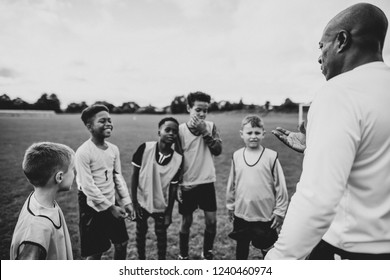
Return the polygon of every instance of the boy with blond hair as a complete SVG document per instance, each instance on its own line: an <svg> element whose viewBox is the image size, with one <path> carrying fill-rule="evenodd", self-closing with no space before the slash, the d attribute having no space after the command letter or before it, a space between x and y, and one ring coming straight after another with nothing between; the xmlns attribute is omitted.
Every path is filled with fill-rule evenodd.
<svg viewBox="0 0 390 280"><path fill-rule="evenodd" d="M34 190L28 197L20 213L14 232L11 244L10 255L11 260L18 259L25 260L29 259L34 260L72 260L73 256L70 238L63 212L55 200L59 192L70 190L74 179L74 151L67 146L60 144L48 142L40 142L32 145L26 150L22 166L24 173L28 180L33 185Z"/></svg>
<svg viewBox="0 0 390 280"><path fill-rule="evenodd" d="M216 127L213 122L205 120L208 113L208 109L211 99L209 95L201 92L190 93L187 97L187 110L191 116L186 123L179 124L179 145L184 157L183 163L182 180L178 189L179 205L179 212L182 216L182 221L180 233L180 252L179 259L188 259L189 239L190 229L193 219L193 213L198 207L204 211L205 221L205 227L202 257L209 260L213 259L213 245L216 232L216 212L217 208L214 182L216 181L216 176L213 158L222 153L222 142Z"/></svg>
<svg viewBox="0 0 390 280"><path fill-rule="evenodd" d="M284 176L282 168L279 162L277 152L264 147L261 144L265 133L264 124L260 117L253 115L248 115L243 120L241 126L240 134L246 146L233 153L232 163L229 177L227 185L226 204L228 210L229 220L233 222L233 230L228 236L237 241L236 254L236 259L247 259L249 252L249 245L252 241L252 245L262 251L264 257L269 248L274 244L278 237L277 230L282 224L288 204L288 195Z"/></svg>
<svg viewBox="0 0 390 280"><path fill-rule="evenodd" d="M132 214L132 205L127 186L121 174L121 169L120 156L118 147L104 140L112 135L113 126L108 108L103 105L93 105L83 110L81 118L91 135L91 138L82 144L76 151L76 167L77 175L76 180L78 185L79 191L80 230L81 240L81 255L90 259L101 259L102 253L108 250L111 246L111 241L114 245L114 259L126 259L128 236L124 218Z"/></svg>
<svg viewBox="0 0 390 280"><path fill-rule="evenodd" d="M148 218L153 217L155 225L155 232L157 237L158 259L162 260L166 258L167 240L167 229L171 223L172 219L172 213L180 172L180 168L182 161L182 156L172 149L172 145L176 142L178 134L178 121L172 117L162 118L158 125L158 133L159 137L158 141L154 141L146 142L139 146L133 157L132 163L134 167L132 177L131 190L137 225L136 230L136 238L138 254L139 259L146 259L145 250L145 241L148 228Z"/></svg>

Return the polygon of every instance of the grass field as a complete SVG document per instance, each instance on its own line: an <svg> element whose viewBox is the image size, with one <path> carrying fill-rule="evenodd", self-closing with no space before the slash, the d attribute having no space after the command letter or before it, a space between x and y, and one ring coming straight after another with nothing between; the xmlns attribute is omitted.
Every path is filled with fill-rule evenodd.
<svg viewBox="0 0 390 280"><path fill-rule="evenodd" d="M2 130L0 137L0 171L0 233L1 237L0 250L2 260L9 259L9 250L14 228L16 224L19 212L28 194L33 190L26 180L21 168L21 164L25 149L34 142L41 141L52 141L66 144L75 150L90 136L77 115L58 115L51 118L29 118L25 117L11 118L0 118ZM218 208L217 215L217 234L214 247L215 259L235 259L235 242L227 236L233 227L227 220L225 204L225 194L232 153L243 145L239 135L240 122L245 113L225 113L223 114L209 114L208 120L214 121L219 129L223 142L223 153L215 159L217 175L216 187ZM129 187L131 172L131 157L137 147L143 142L157 139L157 123L163 116L149 115L113 115L114 128L113 136L108 140L118 146L121 152L122 170ZM281 126L291 130L296 130L298 114L275 114L271 113L264 117L267 133L263 143L265 147L271 148L279 153L279 158L284 170L290 197L294 193L301 171L302 155L291 150L278 141L270 132L275 126ZM69 192L59 194L58 201L64 213L71 236L74 258L80 259L78 220L77 190L74 183L73 189ZM195 211L194 216L194 222L191 229L190 254L190 259L199 259L202 249L204 226L202 211ZM179 252L178 243L178 234L180 226L180 218L176 203L173 215L173 222L168 230L168 259L176 259ZM151 219L147 240L147 259L157 259L156 241ZM135 240L135 223L126 221L130 238L127 259L137 259ZM261 252L252 247L249 259L261 259ZM179 122L186 121L187 115L175 115ZM112 259L112 248L104 255L103 259Z"/></svg>

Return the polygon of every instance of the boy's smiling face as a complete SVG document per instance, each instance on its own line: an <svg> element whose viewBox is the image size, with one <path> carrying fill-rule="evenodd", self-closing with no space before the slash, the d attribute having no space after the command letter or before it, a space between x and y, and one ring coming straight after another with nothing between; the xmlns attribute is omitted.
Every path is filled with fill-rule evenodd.
<svg viewBox="0 0 390 280"><path fill-rule="evenodd" d="M91 132L92 136L99 139L106 138L110 137L113 129L113 124L110 117L109 113L105 111L100 111L102 112L99 112L95 115L87 126L89 131Z"/></svg>
<svg viewBox="0 0 390 280"><path fill-rule="evenodd" d="M209 103L204 101L195 101L192 107L191 108L188 104L187 107L187 111L189 112L190 116L191 117L195 116L201 120L203 120L206 118L208 111Z"/></svg>
<svg viewBox="0 0 390 280"><path fill-rule="evenodd" d="M258 149L260 146L261 142L264 137L265 132L263 128L257 127L252 127L251 123L248 123L243 126L242 130L240 130L240 134L246 146L247 147L251 149Z"/></svg>

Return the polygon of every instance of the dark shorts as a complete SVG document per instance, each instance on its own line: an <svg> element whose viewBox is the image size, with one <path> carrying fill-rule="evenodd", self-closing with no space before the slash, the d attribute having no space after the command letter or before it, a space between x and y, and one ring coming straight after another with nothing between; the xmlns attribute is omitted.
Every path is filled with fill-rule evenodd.
<svg viewBox="0 0 390 280"><path fill-rule="evenodd" d="M183 202L179 204L179 213L182 215L186 215L191 214L198 208L208 212L215 212L217 209L216 197L214 183L209 183L205 184L201 184L187 191L182 191L182 196Z"/></svg>
<svg viewBox="0 0 390 280"><path fill-rule="evenodd" d="M321 240L317 246L313 250L308 258L310 260L333 260L337 259L360 260L390 260L390 253L381 254L377 254L359 253L345 251L334 246L330 244L323 240Z"/></svg>
<svg viewBox="0 0 390 280"><path fill-rule="evenodd" d="M278 234L276 230L271 228L272 222L259 222L261 221L251 222L247 221L236 216L234 216L233 230L228 236L235 240L246 240L251 241L253 246L259 249L266 249L272 246L276 241L278 237Z"/></svg>
<svg viewBox="0 0 390 280"><path fill-rule="evenodd" d="M114 244L120 244L125 242L129 239L124 219L116 219L109 210L98 212L89 206L87 204L86 197L83 192L79 191L78 193L79 209L80 216L79 217L80 240L81 246L81 256L85 257L104 252L108 250L111 246L111 242Z"/></svg>

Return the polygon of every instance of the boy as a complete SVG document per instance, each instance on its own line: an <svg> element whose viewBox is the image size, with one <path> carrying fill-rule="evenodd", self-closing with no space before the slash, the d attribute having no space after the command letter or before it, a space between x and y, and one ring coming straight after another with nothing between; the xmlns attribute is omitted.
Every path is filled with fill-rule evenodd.
<svg viewBox="0 0 390 280"><path fill-rule="evenodd" d="M121 174L121 167L119 149L114 145L104 140L111 136L113 125L110 117L108 108L103 105L92 105L82 111L81 118L91 135L91 138L82 144L76 152L76 168L77 174L76 179L79 190L80 229L81 245L81 255L90 259L101 259L102 253L111 248L111 241L114 245L114 259L126 259L128 236L124 219L130 214L132 214L132 207L130 198L126 184ZM124 209L116 204L117 201Z"/></svg>
<svg viewBox="0 0 390 280"><path fill-rule="evenodd" d="M261 145L265 133L263 121L256 115L245 116L242 122L241 127L240 134L246 146L234 152L232 162L231 169L227 185L226 203L230 222L234 220L233 227L233 232L229 234L230 238L237 240L236 255L236 259L247 259L249 252L249 245L252 240L252 245L262 250L263 258L268 250L275 242L278 236L277 230L282 224L283 220L288 204L288 195L283 171L276 152L266 148Z"/></svg>
<svg viewBox="0 0 390 280"><path fill-rule="evenodd" d="M63 213L61 209L55 200L57 196L58 192L69 191L74 180L74 151L67 146L60 144L48 142L34 143L26 150L22 166L24 172L29 182L33 185L34 190L27 199L19 215L18 221L16 225L11 244L10 255L11 260L17 259L24 260L30 259L35 260L72 260L73 258L71 243L68 230Z"/></svg>
<svg viewBox="0 0 390 280"><path fill-rule="evenodd" d="M135 212L137 225L136 230L136 238L138 254L139 259L143 260L146 259L145 252L145 240L148 227L148 217L153 217L155 224L155 232L157 237L158 259L162 260L166 258L167 238L167 228L171 223L172 211L174 203L174 197L176 193L179 175L179 171L182 161L182 156L172 149L172 144L176 143L178 132L178 123L176 119L172 118L163 118L158 125L159 130L158 132L159 138L158 142L147 142L142 144L137 150L133 157L132 163L134 167L132 176L131 193Z"/></svg>
<svg viewBox="0 0 390 280"><path fill-rule="evenodd" d="M193 213L198 207L204 211L205 221L205 228L202 258L207 259L213 259L213 244L216 233L216 199L214 183L216 178L213 156L218 156L222 151L222 143L214 123L205 120L210 102L210 95L200 92L190 93L187 97L187 110L190 115L188 122L184 123L179 126L179 140L184 159L183 164L182 181L178 190L179 206L179 212L182 216L182 221L180 233L180 252L179 259L188 259L189 234L193 219Z"/></svg>

